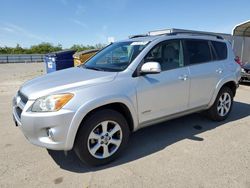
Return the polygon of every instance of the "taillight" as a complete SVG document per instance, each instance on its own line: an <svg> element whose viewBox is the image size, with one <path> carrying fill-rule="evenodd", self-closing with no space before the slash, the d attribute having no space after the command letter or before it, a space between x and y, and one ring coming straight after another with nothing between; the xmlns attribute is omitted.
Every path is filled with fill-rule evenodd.
<svg viewBox="0 0 250 188"><path fill-rule="evenodd" d="M235 60L235 62L241 66L242 66L242 64L239 57L237 55L234 60Z"/></svg>

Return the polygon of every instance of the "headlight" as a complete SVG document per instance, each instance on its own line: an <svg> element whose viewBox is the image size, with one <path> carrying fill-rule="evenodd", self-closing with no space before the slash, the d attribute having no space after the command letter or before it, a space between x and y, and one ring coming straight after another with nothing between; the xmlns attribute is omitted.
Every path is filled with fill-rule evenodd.
<svg viewBox="0 0 250 188"><path fill-rule="evenodd" d="M31 111L34 112L48 112L57 111L61 109L74 95L70 93L66 93L68 94L61 94L53 95L42 97L37 99L32 106Z"/></svg>
<svg viewBox="0 0 250 188"><path fill-rule="evenodd" d="M246 73L246 71L242 68L241 67L241 72Z"/></svg>

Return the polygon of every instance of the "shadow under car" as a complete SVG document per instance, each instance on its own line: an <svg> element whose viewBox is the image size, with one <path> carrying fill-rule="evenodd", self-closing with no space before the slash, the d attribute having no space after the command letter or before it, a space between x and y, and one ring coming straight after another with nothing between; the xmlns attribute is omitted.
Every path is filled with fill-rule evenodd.
<svg viewBox="0 0 250 188"><path fill-rule="evenodd" d="M225 125L229 122L235 121L241 119L250 115L250 104L235 101L233 105L232 111L227 120L220 122L215 122L208 119L199 113L189 115L144 128L136 132L131 134L130 140L127 149L122 154L119 158L107 165L99 167L90 167L81 163L81 162L75 154L73 150L68 152L48 150L49 154L52 158L62 169L67 170L73 172L82 173L104 169L130 162L152 154L157 152L181 140L186 139L190 139L196 141L203 141L204 139L200 137L196 136L197 135L220 126Z"/></svg>

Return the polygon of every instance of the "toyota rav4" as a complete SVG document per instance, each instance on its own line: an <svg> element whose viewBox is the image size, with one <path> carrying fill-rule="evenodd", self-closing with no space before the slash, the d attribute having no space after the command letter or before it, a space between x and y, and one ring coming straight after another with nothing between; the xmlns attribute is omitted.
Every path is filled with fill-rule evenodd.
<svg viewBox="0 0 250 188"><path fill-rule="evenodd" d="M83 65L49 74L31 80L22 85L13 100L13 114L16 125L20 128L27 139L33 144L54 150L69 150L74 149L81 161L91 165L100 165L105 164L115 159L127 145L130 133L144 127L192 113L201 111L205 111L212 120L219 121L225 120L230 113L241 73L239 65L233 61L235 57L229 42L218 36L212 36L203 34L181 33L173 33L153 36L135 36L123 41L112 43L100 51Z"/></svg>

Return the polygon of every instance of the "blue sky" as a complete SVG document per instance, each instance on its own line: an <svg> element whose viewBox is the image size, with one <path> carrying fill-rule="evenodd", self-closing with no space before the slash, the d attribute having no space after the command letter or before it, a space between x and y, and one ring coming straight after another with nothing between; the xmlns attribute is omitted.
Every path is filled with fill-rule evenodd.
<svg viewBox="0 0 250 188"><path fill-rule="evenodd" d="M98 43L107 43L107 38L111 36L118 40L123 39L130 35L144 33L151 30L167 28L178 28L200 30L210 31L231 33L232 28L237 24L250 19L250 0L244 0L231 1L223 0L209 0L205 1L191 0L188 1L180 0L93 0L1 0L0 7L0 46L14 46L18 43L22 46L26 47L43 42L50 42L54 44L62 44L65 49L75 44L92 45Z"/></svg>

